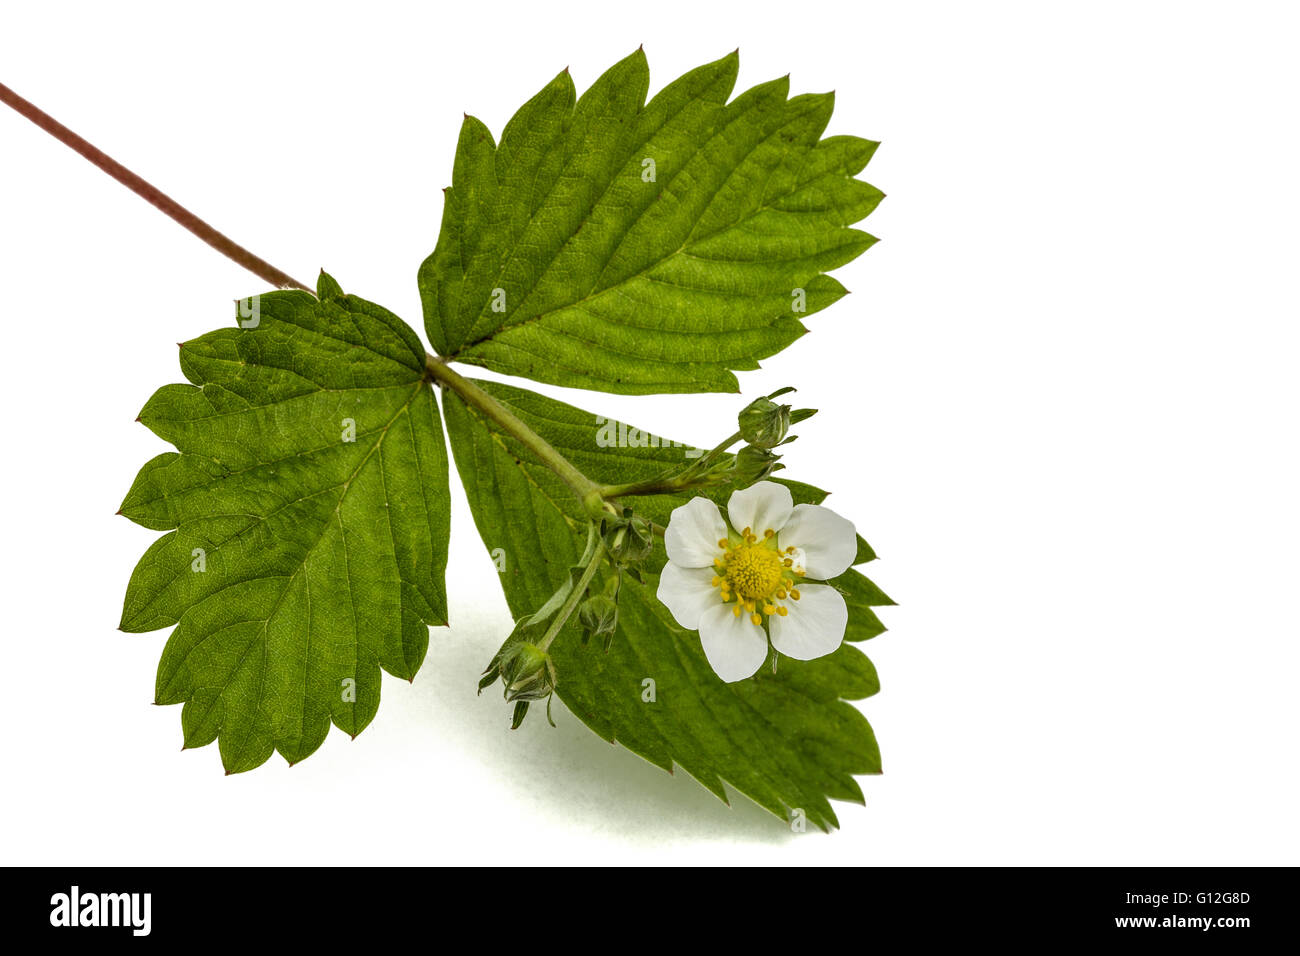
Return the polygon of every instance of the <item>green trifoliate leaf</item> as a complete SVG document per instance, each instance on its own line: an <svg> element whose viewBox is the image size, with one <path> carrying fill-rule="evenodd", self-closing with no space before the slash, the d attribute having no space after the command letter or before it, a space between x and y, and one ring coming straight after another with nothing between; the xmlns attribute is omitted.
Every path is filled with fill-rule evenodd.
<svg viewBox="0 0 1300 956"><path fill-rule="evenodd" d="M834 107L832 94L788 96L788 78L761 84L729 101L738 70L735 54L687 73L646 103L649 69L640 50L606 72L579 100L566 69L517 112L496 144L485 125L468 116L462 128L436 249L420 269L419 279L429 340L443 356L544 382L630 394L738 390L733 370L753 369L806 331L800 319L838 300L846 290L825 273L855 258L876 240L848 226L870 214L883 194L857 179L878 144L851 136L821 137Z"/></svg>
<svg viewBox="0 0 1300 956"><path fill-rule="evenodd" d="M880 772L879 752L868 721L846 701L868 697L879 689L874 667L859 650L847 643L830 656L809 662L782 659L775 675L765 667L752 679L730 684L720 681L704 657L697 634L681 629L654 595L664 559L661 541L645 566L644 585L625 579L619 598L618 630L607 654L600 642L582 642L580 622L573 621L550 647L558 678L556 693L579 718L603 738L619 742L667 771L679 765L725 801L724 780L783 819L797 809L823 829L837 824L827 798L862 801L854 775ZM449 438L480 534L488 548L505 551L502 582L511 610L518 616L546 601L580 551L587 520L574 494L527 450L450 392L443 392ZM480 384L592 478L608 482L646 480L682 463L698 451L524 390L480 380ZM852 568L831 583L843 590L851 612L846 641L860 641L884 630L870 608L893 602ZM632 498L638 513L666 525L670 511L696 493L725 504L731 488ZM821 502L826 493L799 482L786 482L796 502ZM875 554L860 540L858 562L871 560Z"/></svg>
<svg viewBox="0 0 1300 956"><path fill-rule="evenodd" d="M322 273L318 298L300 291L274 292L240 302L239 328L212 332L181 346L181 367L191 384L164 386L148 401L139 420L178 448L145 464L122 505L122 514L147 527L166 531L137 564L127 591L121 625L126 631L146 631L177 624L159 661L156 702L185 704L181 720L187 748L217 740L227 772L256 768L276 749L292 764L320 746L332 722L355 737L376 714L382 669L412 679L427 652L428 625L446 623L444 580L449 514L447 458L440 422L425 372L425 352L416 334L389 311L343 292Z"/></svg>

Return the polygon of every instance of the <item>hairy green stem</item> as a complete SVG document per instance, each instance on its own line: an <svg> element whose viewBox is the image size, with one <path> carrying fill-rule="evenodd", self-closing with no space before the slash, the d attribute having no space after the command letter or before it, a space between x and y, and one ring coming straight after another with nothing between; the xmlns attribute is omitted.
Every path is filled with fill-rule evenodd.
<svg viewBox="0 0 1300 956"><path fill-rule="evenodd" d="M606 499L631 496L675 493L705 486L708 482L700 480L700 473L721 454L742 438L741 432L737 432L702 456L684 473L667 478L657 477L632 483L604 485L600 488L601 493Z"/></svg>
<svg viewBox="0 0 1300 956"><path fill-rule="evenodd" d="M613 507L606 502L601 485L590 479L544 439L530 428L505 406L475 383L456 372L444 361L432 355L426 355L426 370L430 378L456 393L464 402L477 410L521 443L564 481L594 517L613 512Z"/></svg>
<svg viewBox="0 0 1300 956"><path fill-rule="evenodd" d="M742 433L737 431L702 456L697 462L697 466L701 466L707 463L711 463L717 456L728 449L734 444L742 439Z"/></svg>
<svg viewBox="0 0 1300 956"><path fill-rule="evenodd" d="M567 622L577 605L583 598L591 580L602 563L605 551L604 542L597 540L595 548L590 560L579 579L556 615L548 629L536 646L545 653L553 641Z"/></svg>

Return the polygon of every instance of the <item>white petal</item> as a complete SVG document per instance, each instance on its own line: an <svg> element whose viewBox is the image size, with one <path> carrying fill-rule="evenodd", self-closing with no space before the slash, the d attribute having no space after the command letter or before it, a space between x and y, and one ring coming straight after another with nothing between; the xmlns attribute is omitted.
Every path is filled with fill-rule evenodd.
<svg viewBox="0 0 1300 956"><path fill-rule="evenodd" d="M741 532L747 527L761 539L766 530L780 531L790 516L793 506L791 493L786 486L771 481L761 481L747 488L733 492L728 503L728 514L732 527Z"/></svg>
<svg viewBox="0 0 1300 956"><path fill-rule="evenodd" d="M732 605L719 604L705 612L700 620L699 632L703 649L710 666L723 681L730 683L750 677L762 666L768 656L768 639L762 628L751 623L747 614L736 617Z"/></svg>
<svg viewBox="0 0 1300 956"><path fill-rule="evenodd" d="M711 584L714 573L712 568L698 568L686 569L670 561L663 567L657 592L658 599L668 608L677 622L683 627L693 630L699 629L701 616L712 607L722 603L720 591Z"/></svg>
<svg viewBox="0 0 1300 956"><path fill-rule="evenodd" d="M672 511L665 535L665 549L670 560L684 568L711 567L714 559L722 554L717 541L727 537L726 523L717 505L704 497L696 497Z"/></svg>
<svg viewBox="0 0 1300 956"><path fill-rule="evenodd" d="M848 610L842 595L832 587L823 585L804 585L799 587L800 599L784 602L789 611L787 616L774 615L770 617L771 643L782 655L801 660L810 660L831 653L840 646L847 625Z"/></svg>
<svg viewBox="0 0 1300 956"><path fill-rule="evenodd" d="M813 579L826 580L841 574L851 566L857 552L856 530L853 523L828 508L819 505L801 504L794 507L790 517L778 536L778 542L781 548L792 546L803 549L806 574Z"/></svg>

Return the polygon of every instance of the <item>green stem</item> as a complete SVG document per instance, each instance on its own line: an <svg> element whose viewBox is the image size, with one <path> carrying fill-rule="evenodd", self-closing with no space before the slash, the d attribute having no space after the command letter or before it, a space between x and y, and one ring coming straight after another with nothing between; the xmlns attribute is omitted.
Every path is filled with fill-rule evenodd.
<svg viewBox="0 0 1300 956"><path fill-rule="evenodd" d="M657 478L636 482L621 484L605 485L601 487L601 492L605 498L616 498L624 496L640 496L662 494L669 494L681 491L693 486L681 480L680 476L669 479Z"/></svg>
<svg viewBox="0 0 1300 956"><path fill-rule="evenodd" d="M600 486L600 490L605 499L626 496L665 494L674 493L701 487L710 482L700 480L699 475L715 458L742 438L741 432L737 432L702 456L686 472L669 478L657 477L636 482Z"/></svg>
<svg viewBox="0 0 1300 956"><path fill-rule="evenodd" d="M711 462L715 457L728 449L743 437L741 432L737 431L729 437L702 456L698 463L702 463Z"/></svg>
<svg viewBox="0 0 1300 956"><path fill-rule="evenodd" d="M521 443L564 481L595 518L615 510L605 501L602 486L586 476L544 439L530 428L505 406L475 383L456 372L445 362L432 355L426 355L426 369L429 377L454 392L468 405L476 409Z"/></svg>
<svg viewBox="0 0 1300 956"><path fill-rule="evenodd" d="M591 580L602 563L605 549L602 541L598 541L593 554L582 575L568 596L537 646L542 652L546 652L553 641L567 622L577 605L583 598Z"/></svg>

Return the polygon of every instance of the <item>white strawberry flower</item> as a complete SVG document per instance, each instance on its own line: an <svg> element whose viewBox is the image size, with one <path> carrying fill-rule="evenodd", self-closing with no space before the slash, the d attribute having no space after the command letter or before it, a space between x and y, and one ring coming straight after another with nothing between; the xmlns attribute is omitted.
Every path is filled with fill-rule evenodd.
<svg viewBox="0 0 1300 956"><path fill-rule="evenodd" d="M708 663L722 680L732 683L752 676L767 659L769 644L785 656L806 661L831 653L841 645L849 614L843 596L832 586L804 582L804 578L825 581L850 568L858 550L855 525L825 506L794 503L788 487L765 480L732 494L726 507L730 525L714 502L700 496L673 510L664 538L668 559L660 578L657 596L683 627L698 631Z"/></svg>

